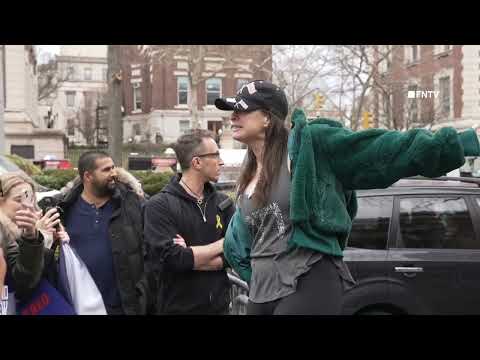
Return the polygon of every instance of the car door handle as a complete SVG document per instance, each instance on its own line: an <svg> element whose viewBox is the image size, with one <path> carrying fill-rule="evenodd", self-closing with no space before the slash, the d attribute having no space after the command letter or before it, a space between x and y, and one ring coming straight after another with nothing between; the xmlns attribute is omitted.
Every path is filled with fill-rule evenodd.
<svg viewBox="0 0 480 360"><path fill-rule="evenodd" d="M423 272L423 268L421 267L395 267L395 271L397 272L406 273L416 273Z"/></svg>

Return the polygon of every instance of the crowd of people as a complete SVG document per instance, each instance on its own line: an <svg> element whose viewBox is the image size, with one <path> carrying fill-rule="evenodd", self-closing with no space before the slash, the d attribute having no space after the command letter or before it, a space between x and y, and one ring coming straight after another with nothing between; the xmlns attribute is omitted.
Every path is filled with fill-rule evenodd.
<svg viewBox="0 0 480 360"><path fill-rule="evenodd" d="M453 128L443 128L434 133L420 128L402 132L377 129L355 132L333 120L320 118L309 121L302 109L289 109L285 91L268 81L257 80L244 85L233 98L218 98L215 103L218 109L231 112L232 138L248 146L234 199L215 189L223 165L216 135L204 130L194 130L179 137L174 148L181 169L159 193L147 199L138 181L126 171L116 167L110 155L100 151L85 152L78 161L78 177L54 197L37 202L33 182L21 173L10 173L0 176L0 291L8 286L8 302L14 302L12 313L22 313L18 309L40 312L41 304L30 304L38 293L39 285L47 282L77 314L97 313L85 298L80 312L77 298L83 293L73 293L68 261L61 244L68 243L88 271L107 315L184 314L229 314L230 284L227 274L228 267L249 284L248 315L302 314L341 314L343 292L356 283L342 257L357 208L355 190L387 187L401 178L418 175L436 177L460 167L468 156L480 156L480 147L476 133L472 129L459 133Z"/></svg>

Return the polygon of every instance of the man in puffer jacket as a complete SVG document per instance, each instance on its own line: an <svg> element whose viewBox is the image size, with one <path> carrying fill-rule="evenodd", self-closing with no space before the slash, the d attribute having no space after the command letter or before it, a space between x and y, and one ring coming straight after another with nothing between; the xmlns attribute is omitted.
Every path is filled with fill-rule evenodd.
<svg viewBox="0 0 480 360"><path fill-rule="evenodd" d="M93 151L82 154L78 164L79 176L54 199L43 200L43 207L47 201L52 205L58 205L63 211L63 223L70 238L70 243L86 265L102 296L108 314L116 314L137 315L150 313L154 305L150 293L155 285L146 272L144 266L143 219L143 199L140 185L133 176L115 167L112 158L104 152Z"/></svg>

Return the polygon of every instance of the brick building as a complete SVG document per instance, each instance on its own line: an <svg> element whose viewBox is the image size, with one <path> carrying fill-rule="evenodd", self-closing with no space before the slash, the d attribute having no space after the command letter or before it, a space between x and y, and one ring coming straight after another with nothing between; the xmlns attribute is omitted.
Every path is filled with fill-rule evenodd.
<svg viewBox="0 0 480 360"><path fill-rule="evenodd" d="M159 60L155 57L149 58L141 54L137 46L122 46L122 64L124 104L124 141L139 142L146 141L157 142L161 141L170 142L174 141L186 130L194 126L191 105L192 88L189 80L194 70L187 53L177 52L174 46L168 46L170 55ZM229 138L228 113L216 109L213 102L217 97L234 95L240 86L254 79L271 79L272 55L271 46L258 45L248 46L241 46L242 50L238 51L240 46L203 46L204 55L201 59L201 75L203 79L196 88L197 93L198 127L218 132L222 128L222 146L227 147L241 147Z"/></svg>
<svg viewBox="0 0 480 360"><path fill-rule="evenodd" d="M376 82L379 86L374 86L373 97L373 110L377 125L386 124L398 129L425 126L435 129L442 126L453 126L459 129L480 126L480 46L476 45L379 45L375 54L384 58L377 67Z"/></svg>

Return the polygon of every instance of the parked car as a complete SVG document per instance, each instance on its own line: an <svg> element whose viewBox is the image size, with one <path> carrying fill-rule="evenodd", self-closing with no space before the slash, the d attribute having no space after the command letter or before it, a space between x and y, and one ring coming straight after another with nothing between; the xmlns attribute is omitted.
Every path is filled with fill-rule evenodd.
<svg viewBox="0 0 480 360"><path fill-rule="evenodd" d="M402 180L387 189L357 191L359 208L344 255L357 284L345 293L343 309L344 314L480 314L480 179L443 177L429 180L419 178Z"/></svg>
<svg viewBox="0 0 480 360"><path fill-rule="evenodd" d="M0 155L0 174L8 172L21 172L25 174L23 170L22 170L14 163L4 155ZM35 183L37 192L36 191L37 202L44 198L44 197L53 196L60 193L58 190L53 190L39 184L32 179L33 182Z"/></svg>
<svg viewBox="0 0 480 360"><path fill-rule="evenodd" d="M69 160L65 160L49 159L51 160L43 159L45 160L40 160L34 161L35 166L36 165L40 167L39 168L43 170L58 169L71 169L73 168L72 164Z"/></svg>
<svg viewBox="0 0 480 360"><path fill-rule="evenodd" d="M357 283L344 294L343 315L360 314L364 315L429 314L480 314L480 178L442 177L435 179L415 178L403 179L386 189L358 191L358 212L353 224L344 258ZM242 314L247 302L248 286L231 273L230 280L235 291L231 314Z"/></svg>

